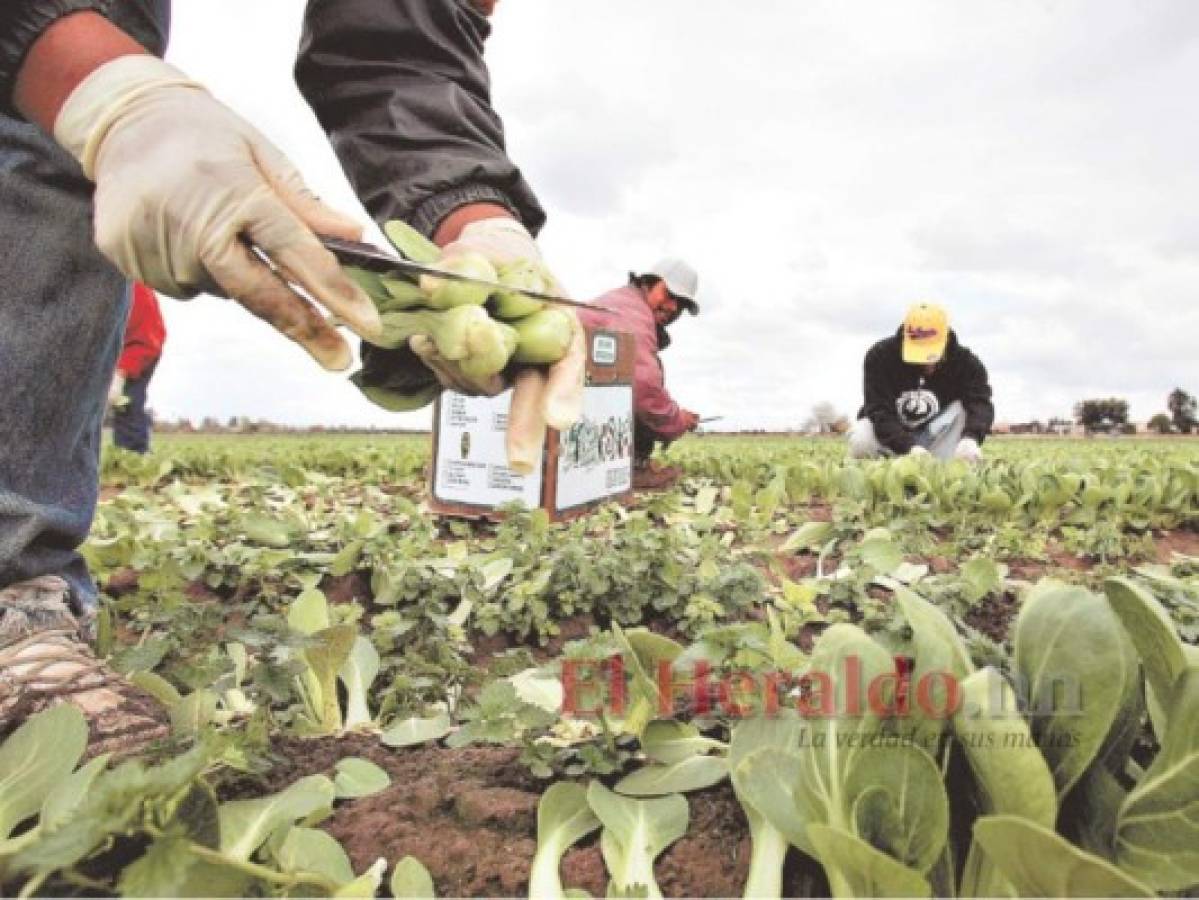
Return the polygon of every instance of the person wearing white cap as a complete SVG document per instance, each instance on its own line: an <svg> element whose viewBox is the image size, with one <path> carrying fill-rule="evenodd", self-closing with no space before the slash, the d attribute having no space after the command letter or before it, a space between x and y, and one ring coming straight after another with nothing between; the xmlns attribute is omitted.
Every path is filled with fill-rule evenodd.
<svg viewBox="0 0 1199 900"><path fill-rule="evenodd" d="M659 353L671 343L666 328L677 320L684 310L695 316L700 311L697 300L698 276L689 264L678 258L666 257L642 273L630 273L628 284L592 300L593 305L607 310L609 314L584 311L579 314L583 324L595 327L615 327L633 334L636 346L634 384L634 488L641 490L664 489L675 483L681 475L677 467L656 465L650 459L658 443L668 444L696 428L699 415L682 408L667 391Z"/></svg>

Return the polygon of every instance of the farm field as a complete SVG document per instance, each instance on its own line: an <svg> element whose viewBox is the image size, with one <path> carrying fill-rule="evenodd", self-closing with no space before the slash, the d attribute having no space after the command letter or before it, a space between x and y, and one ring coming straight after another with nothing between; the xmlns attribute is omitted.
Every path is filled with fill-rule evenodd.
<svg viewBox="0 0 1199 900"><path fill-rule="evenodd" d="M101 504L86 555L104 593L99 645L110 661L170 709L172 735L137 761L82 761L82 720L63 707L38 716L0 747L0 762L22 761L23 790L0 800L0 879L5 895L191 895L604 896L1138 895L1195 891L1199 881L1199 440L989 440L981 467L920 461L847 462L841 440L707 436L684 439L666 455L686 472L680 487L556 526L539 511L515 510L499 525L433 518L423 508L427 436L162 436L149 457L105 453Z"/></svg>

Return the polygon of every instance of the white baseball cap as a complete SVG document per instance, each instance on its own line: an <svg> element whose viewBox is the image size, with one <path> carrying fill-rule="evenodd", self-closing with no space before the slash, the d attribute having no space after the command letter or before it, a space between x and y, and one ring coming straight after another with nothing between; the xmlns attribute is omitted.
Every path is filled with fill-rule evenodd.
<svg viewBox="0 0 1199 900"><path fill-rule="evenodd" d="M673 257L667 257L660 260L644 274L658 277L665 283L670 293L693 315L698 315L699 306L695 298L698 288L698 276L694 269L687 263L681 259Z"/></svg>

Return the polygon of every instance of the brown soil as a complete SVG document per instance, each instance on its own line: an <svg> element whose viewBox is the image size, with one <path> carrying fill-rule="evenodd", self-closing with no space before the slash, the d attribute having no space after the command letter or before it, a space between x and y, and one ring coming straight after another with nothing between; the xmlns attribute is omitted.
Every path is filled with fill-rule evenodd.
<svg viewBox="0 0 1199 900"><path fill-rule="evenodd" d="M964 617L966 623L996 642L1004 642L1008 639L1012 624L1020 608L1019 604L1014 594L1006 593L1000 597L988 596L968 611Z"/></svg>
<svg viewBox="0 0 1199 900"><path fill-rule="evenodd" d="M1173 531L1163 531L1154 536L1158 562L1167 564L1171 562L1174 553L1190 556L1199 556L1199 532L1187 530L1177 530Z"/></svg>
<svg viewBox="0 0 1199 900"><path fill-rule="evenodd" d="M343 844L358 872L381 856L393 862L409 854L419 859L431 872L439 896L524 896L527 892L528 869L536 849L536 808L546 784L532 777L517 760L518 751L507 748L475 747L455 750L436 747L396 750L382 746L374 737L354 735L339 739L279 739L271 750L279 761L266 776L229 782L219 791L222 798L257 796L280 790L306 774L332 773L337 760L350 756L365 757L388 770L394 785L377 795L342 804L322 826ZM750 845L747 824L728 783L709 790L688 795L691 823L687 834L658 859L658 883L667 896L740 896L747 873ZM596 834L568 853L562 867L564 883L603 897L607 881Z"/></svg>
<svg viewBox="0 0 1199 900"><path fill-rule="evenodd" d="M368 604L373 598L369 572L360 571L341 576L326 575L321 581L320 588L324 593L330 603L335 605L346 604L356 601Z"/></svg>

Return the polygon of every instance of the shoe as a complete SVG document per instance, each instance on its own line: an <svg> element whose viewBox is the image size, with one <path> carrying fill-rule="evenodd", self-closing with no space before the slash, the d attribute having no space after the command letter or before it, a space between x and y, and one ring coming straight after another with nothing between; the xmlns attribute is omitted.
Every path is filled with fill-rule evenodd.
<svg viewBox="0 0 1199 900"><path fill-rule="evenodd" d="M31 715L55 703L68 702L82 710L88 720L89 734L87 754L89 758L105 753L122 756L137 752L169 733L167 712L150 696L129 683L98 661L82 640L80 627L67 605L68 586L61 578L45 576L0 589L0 737L10 733Z"/></svg>
<svg viewBox="0 0 1199 900"><path fill-rule="evenodd" d="M644 464L635 466L633 476L633 490L638 491L646 491L665 490L674 486L681 477L681 470L675 466L660 465L652 461L648 461Z"/></svg>

